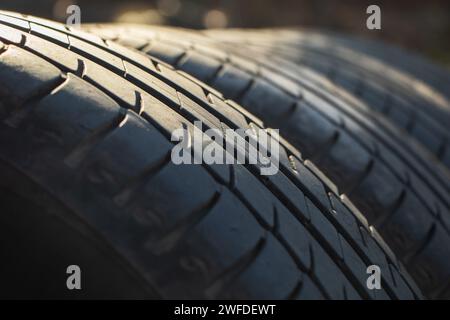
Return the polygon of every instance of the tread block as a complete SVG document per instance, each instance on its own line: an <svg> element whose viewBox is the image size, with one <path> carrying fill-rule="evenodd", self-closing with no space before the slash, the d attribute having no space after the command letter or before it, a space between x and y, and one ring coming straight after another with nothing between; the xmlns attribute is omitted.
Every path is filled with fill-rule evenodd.
<svg viewBox="0 0 450 320"><path fill-rule="evenodd" d="M278 225L276 230L278 235L285 240L289 247L295 254L298 260L310 271L312 267L312 260L310 254L310 233L305 228L302 223L295 218L280 202L276 201L275 203L277 215L276 217Z"/></svg>
<svg viewBox="0 0 450 320"><path fill-rule="evenodd" d="M416 298L415 297L401 276L396 268L391 268L391 273L396 285L398 289L404 296L402 299L407 300L413 300Z"/></svg>
<svg viewBox="0 0 450 320"><path fill-rule="evenodd" d="M177 226L180 222L185 220L191 213L209 203L219 188L215 182L200 166L192 165L175 165L169 161L166 165L146 179L144 184L136 195L136 203L145 206L145 209L153 214L155 220L160 222L159 227L160 231L169 231ZM131 207L134 204L130 203Z"/></svg>
<svg viewBox="0 0 450 320"><path fill-rule="evenodd" d="M65 47L69 46L68 36L67 35L63 33L36 23L30 23L30 27L32 35L33 34L37 34L50 39L53 41L59 42L61 44Z"/></svg>
<svg viewBox="0 0 450 320"><path fill-rule="evenodd" d="M54 66L43 59L39 58L35 55L15 46L10 46L7 50L0 55L0 91L3 96L7 96L11 102L17 106L34 96L38 95L60 81L61 77L61 73L59 69Z"/></svg>
<svg viewBox="0 0 450 320"><path fill-rule="evenodd" d="M351 287L352 285L348 283L348 280L339 272L337 272L338 268L335 262L329 257L318 243L314 240L311 241L311 252L313 264L313 272L320 282L329 296L333 297L333 299L340 300L345 300L344 291L345 286Z"/></svg>
<svg viewBox="0 0 450 320"><path fill-rule="evenodd" d="M152 60L149 56L141 54L141 53L133 50L129 50L129 49L119 45L114 42L110 41L106 41L106 43L109 49L120 54L125 57L126 57L135 63L140 65L143 68L151 71L152 72L157 72L157 70Z"/></svg>
<svg viewBox="0 0 450 320"><path fill-rule="evenodd" d="M217 129L222 132L221 128L222 128L220 120L205 109L205 108L183 94L182 93L178 93L181 109L184 110L191 115L196 119L201 120L204 126L204 129L206 129L206 126L211 129Z"/></svg>
<svg viewBox="0 0 450 320"><path fill-rule="evenodd" d="M274 207L273 198L269 191L260 184L257 179L242 166L240 165L232 165L234 172L234 186L235 190L239 192L247 201L253 205L255 209L264 221L266 225L272 228L274 224Z"/></svg>
<svg viewBox="0 0 450 320"><path fill-rule="evenodd" d="M222 62L227 60L228 58L228 54L222 50L214 46L206 45L201 44L201 43L197 37L191 40L194 46L196 51L202 56L207 56L215 59Z"/></svg>
<svg viewBox="0 0 450 320"><path fill-rule="evenodd" d="M124 105L133 110L137 110L138 101L135 93L140 91L140 89L124 79L124 78L99 65L88 60L84 60L85 68L84 72L83 79L88 80L94 82L96 86L101 88L106 91L111 95L121 100Z"/></svg>
<svg viewBox="0 0 450 320"><path fill-rule="evenodd" d="M342 247L343 255L343 259L346 265L352 270L352 273L357 279L363 288L364 287L367 294L373 298L375 298L375 290L369 290L366 285L366 283L368 276L366 272L367 266L358 255L354 250L342 236L339 236L340 242ZM391 272L388 270L382 270L381 272L385 271L386 272Z"/></svg>
<svg viewBox="0 0 450 320"><path fill-rule="evenodd" d="M249 90L245 94L241 100L241 104L257 116L266 118L267 119L278 119L283 115L289 114L292 110L295 104L295 99L288 96L279 89L271 85L265 80L256 79Z"/></svg>
<svg viewBox="0 0 450 320"><path fill-rule="evenodd" d="M411 251L417 250L420 243L426 238L429 231L433 224L433 217L428 213L426 208L415 198L408 194L407 194L405 199L397 210L390 215L388 222L384 226L382 235L387 240L394 251L404 253L398 257L402 258L412 253ZM415 212L414 216L411 212Z"/></svg>
<svg viewBox="0 0 450 320"><path fill-rule="evenodd" d="M237 68L231 64L225 63L215 78L208 82L212 86L224 94L225 98L234 99L241 95L244 91L250 84L252 80L252 76Z"/></svg>
<svg viewBox="0 0 450 320"><path fill-rule="evenodd" d="M247 283L246 288L251 288L252 292L251 296L261 299L285 299L293 290L297 282L292 280L297 278L299 282L301 278L301 273L297 268L292 259L276 239L272 236L268 235L264 246L259 254L252 263L241 275L241 277L236 280L238 289L240 281ZM227 298L230 296L226 296L222 298ZM272 288L269 290L266 288Z"/></svg>
<svg viewBox="0 0 450 320"><path fill-rule="evenodd" d="M212 94L211 93L208 97L214 109L222 115L224 119L223 121L227 121L232 122L234 128L239 129L248 129L249 125L246 120L244 116L229 105L223 101L223 100Z"/></svg>
<svg viewBox="0 0 450 320"><path fill-rule="evenodd" d="M2 39L6 42L12 43L16 45L20 45L23 39L23 37L24 33L14 28L1 24L0 25L0 39ZM2 16L0 16L1 20Z"/></svg>
<svg viewBox="0 0 450 320"><path fill-rule="evenodd" d="M30 49L40 54L50 58L65 69L69 71L74 73L78 71L79 67L79 60L83 58L75 53L67 50L59 45L53 43L36 36L31 35L27 35L25 47Z"/></svg>
<svg viewBox="0 0 450 320"><path fill-rule="evenodd" d="M365 244L359 231L359 224L356 219L353 213L346 207L343 204L334 194L329 193L329 195L334 215L336 220L339 224L347 233L351 235L352 239L362 248L364 248Z"/></svg>
<svg viewBox="0 0 450 320"><path fill-rule="evenodd" d="M161 134L146 121L132 112L128 112L126 120L118 127L99 142L91 152L88 157L86 165L89 168L86 174L90 177L95 176L97 184L101 181L103 189L114 195L118 193L126 184L155 167L159 165L171 150L172 146ZM123 157L124 153L128 156Z"/></svg>
<svg viewBox="0 0 450 320"><path fill-rule="evenodd" d="M240 56L236 55L232 55L228 57L231 64L232 64L239 69L244 70L248 73L251 74L258 74L260 70L259 64L248 59L242 58Z"/></svg>
<svg viewBox="0 0 450 320"><path fill-rule="evenodd" d="M369 258L369 263L379 266L381 270L387 271L391 269L390 264L387 260L385 253L381 250L379 246L364 227L360 227L361 234L366 244L367 251L366 251ZM382 272L382 280L386 281L390 288L395 288L396 286L393 280L391 272Z"/></svg>
<svg viewBox="0 0 450 320"><path fill-rule="evenodd" d="M358 177L364 174L364 171L368 166L371 160L371 157L369 153L359 145L355 144L354 139L350 138L348 134L341 131L336 141L328 150L328 152L324 153L317 162L317 165L326 168L327 176L328 174L333 181L339 181L339 184L343 186L351 186L354 180L354 177Z"/></svg>
<svg viewBox="0 0 450 320"><path fill-rule="evenodd" d="M29 30L30 26L30 24L28 21L14 17L5 15L1 14L3 15L0 15L0 22L10 24L14 26L22 29Z"/></svg>
<svg viewBox="0 0 450 320"><path fill-rule="evenodd" d="M141 39L133 37L131 38L121 37L120 36L116 42L126 47L137 49L143 48L147 46L150 42L146 39ZM100 35L104 38L107 38L104 32ZM112 35L108 37L110 40L114 39L114 35Z"/></svg>
<svg viewBox="0 0 450 320"><path fill-rule="evenodd" d="M288 200L293 206L295 208L296 214L299 214L301 219L310 220L309 212L308 208L306 204L306 199L303 193L290 181L283 175L274 175L270 176L266 176L268 180L272 184L279 190L280 194L278 198L284 203Z"/></svg>
<svg viewBox="0 0 450 320"><path fill-rule="evenodd" d="M72 74L68 74L66 82L55 92L45 97L37 103L33 110L36 117L34 121L39 121L39 126L54 133L59 140L64 142L65 148L71 150L85 138L100 128L108 127L110 124L115 122L120 115L120 108L112 99L95 87Z"/></svg>
<svg viewBox="0 0 450 320"><path fill-rule="evenodd" d="M302 281L300 291L294 298L296 300L323 300L324 298L323 294L320 291L317 287L311 280L310 278L305 275L304 274Z"/></svg>
<svg viewBox="0 0 450 320"><path fill-rule="evenodd" d="M437 154L441 146L445 141L444 142L444 137L442 137L434 133L429 129L422 123L418 122L416 122L412 128L411 134L420 142L433 152L435 154Z"/></svg>
<svg viewBox="0 0 450 320"><path fill-rule="evenodd" d="M216 72L220 67L221 63L215 59L200 54L192 50L191 50L177 63L177 67L182 70L189 74L193 75L197 78L203 81L207 82L207 80L212 78Z"/></svg>
<svg viewBox="0 0 450 320"><path fill-rule="evenodd" d="M227 293L233 297L242 297L246 294L239 286L235 284L235 280L249 267L258 252L255 248L265 236L262 229L238 199L226 190L222 190L220 197L211 207L204 207L204 213L193 207L185 207L180 211L171 211L174 221L168 215L164 220L154 219L155 208L151 206L146 210L147 217L140 216L138 221L149 223L146 227L156 228L161 238L152 235L148 237L145 246L148 260L154 275L154 279L164 296L172 298L185 298L190 297L203 298L217 298L226 293L229 288L235 292ZM166 250L160 245L162 241L177 241ZM173 228L160 230L168 222ZM177 238L173 239L174 231L180 233ZM192 215L197 215L201 215L192 220ZM155 248L160 248L161 252L155 252ZM224 215L228 215L229 219L224 219ZM199 190L203 195L205 190ZM269 278L267 272L264 277Z"/></svg>
<svg viewBox="0 0 450 320"><path fill-rule="evenodd" d="M124 65L127 72L126 77L131 78L136 80L147 88L150 93L156 96L161 96L166 99L178 105L179 101L176 89L151 74L132 64L125 60Z"/></svg>
<svg viewBox="0 0 450 320"><path fill-rule="evenodd" d="M389 106L388 113L388 117L393 120L394 123L401 128L407 128L407 127L411 120L411 114L403 109L403 108L398 106L399 103L398 98L391 98L389 101L388 108Z"/></svg>
<svg viewBox="0 0 450 320"><path fill-rule="evenodd" d="M288 95L292 96L292 98L300 99L303 95L303 91L301 89L299 84L278 73L264 68L260 70L261 76L267 78L265 79L270 79L271 83L274 83Z"/></svg>
<svg viewBox="0 0 450 320"><path fill-rule="evenodd" d="M336 133L336 128L319 114L315 109L303 102L299 102L295 109L286 121L278 122L275 124L281 126L280 127L281 134L293 144L298 147L306 158L318 152L318 147L325 145L332 140ZM317 132L322 132L319 136Z"/></svg>
<svg viewBox="0 0 450 320"><path fill-rule="evenodd" d="M343 258L341 245L339 241L339 235L336 229L329 221L319 209L308 199L306 199L306 202L309 213L311 224L319 231L321 235L326 241L331 248L333 248L334 253L340 258Z"/></svg>
<svg viewBox="0 0 450 320"><path fill-rule="evenodd" d="M107 61L109 65L113 66L117 70L124 73L125 71L122 58L121 58L98 47L85 41L84 41L72 36L69 36L69 41L71 50L78 53L87 55L91 59L95 61L101 59L101 61Z"/></svg>
<svg viewBox="0 0 450 320"><path fill-rule="evenodd" d="M373 164L369 170L365 172L362 180L355 188L349 196L360 210L365 213L366 217L369 221L373 221L378 218L389 213L398 201L404 187L384 166L378 162L373 162ZM381 184L385 187L380 188ZM376 194L373 190L377 190Z"/></svg>
<svg viewBox="0 0 450 320"><path fill-rule="evenodd" d="M204 102L208 102L206 97L205 92L201 86L183 76L176 71L169 68L162 64L158 64L158 66L161 71L162 75L172 82L174 85L178 86L187 92L193 95Z"/></svg>
<svg viewBox="0 0 450 320"><path fill-rule="evenodd" d="M141 51L147 52L150 55L155 57L171 65L175 64L185 52L184 48L177 47L172 44L168 44L157 40L152 40L150 44Z"/></svg>
<svg viewBox="0 0 450 320"><path fill-rule="evenodd" d="M412 259L411 274L415 279L419 287L426 293L433 291L434 288L442 288L446 286L450 283L450 264L449 259L442 259L442 257L448 257L450 254L450 248L446 244L450 244L450 237L446 231L441 227L437 225L431 237L424 245L424 246L417 256ZM438 296L434 298L446 299L449 296ZM437 264L440 268L435 268Z"/></svg>
<svg viewBox="0 0 450 320"><path fill-rule="evenodd" d="M309 169L298 160L294 158L295 165L297 170L299 179L308 189L319 201L324 207L331 211L331 208L328 196L324 186L324 183L317 178Z"/></svg>
<svg viewBox="0 0 450 320"><path fill-rule="evenodd" d="M351 92L356 92L358 87L359 87L360 79L357 77L353 75L349 74L345 74L341 72L336 75L333 80L336 84L346 89Z"/></svg>

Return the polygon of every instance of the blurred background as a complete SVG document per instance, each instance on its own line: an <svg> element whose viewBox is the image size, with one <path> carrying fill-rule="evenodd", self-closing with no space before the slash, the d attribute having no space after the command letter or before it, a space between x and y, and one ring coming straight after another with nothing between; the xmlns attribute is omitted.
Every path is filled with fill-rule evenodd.
<svg viewBox="0 0 450 320"><path fill-rule="evenodd" d="M106 22L139 23L178 26L192 28L224 28L231 27L248 28L298 26L330 29L372 38L378 38L419 52L434 60L450 67L450 0L383 0L375 1L353 0L189 0L41 0L0 0L0 9L16 11L65 22L67 16L66 9L71 3L81 6L81 23ZM381 6L382 30L367 30L366 25L366 9L371 3Z"/></svg>

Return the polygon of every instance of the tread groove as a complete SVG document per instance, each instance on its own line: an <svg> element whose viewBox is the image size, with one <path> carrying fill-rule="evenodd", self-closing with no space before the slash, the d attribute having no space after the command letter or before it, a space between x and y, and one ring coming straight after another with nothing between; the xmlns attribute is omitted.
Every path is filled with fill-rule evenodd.
<svg viewBox="0 0 450 320"><path fill-rule="evenodd" d="M295 298L299 295L303 288L303 282L301 281L299 281L285 299L286 300L295 300Z"/></svg>
<svg viewBox="0 0 450 320"><path fill-rule="evenodd" d="M28 98L20 104L20 106L12 104L13 108L9 110L3 120L6 124L10 126L15 128L19 127L23 120L29 116L33 111L33 106L38 102L46 97L46 96L54 94L58 91L66 84L67 78L65 74L61 74L60 77L50 82L38 90L35 94Z"/></svg>
<svg viewBox="0 0 450 320"><path fill-rule="evenodd" d="M389 222L394 215L396 211L400 209L406 199L407 193L405 189L406 188L403 188L398 198L393 205L390 211L386 214L381 214L378 219L376 219L373 223L376 229L380 230L384 228Z"/></svg>
<svg viewBox="0 0 450 320"><path fill-rule="evenodd" d="M161 159L155 164L150 165L150 166L138 174L125 184L120 192L114 196L114 202L119 206L123 207L130 203L136 194L148 181L168 164L170 163L171 157L170 151L166 156Z"/></svg>
<svg viewBox="0 0 450 320"><path fill-rule="evenodd" d="M69 167L74 168L79 167L81 164L87 157L90 151L100 142L116 129L121 127L127 121L128 115L126 109L120 108L118 113L115 119L109 123L105 125L95 129L90 135L86 137L65 157L64 161Z"/></svg>
<svg viewBox="0 0 450 320"><path fill-rule="evenodd" d="M335 132L330 139L323 144L320 148L317 148L317 151L308 156L313 162L320 163L321 159L329 153L339 139L340 137L340 131L335 131Z"/></svg>
<svg viewBox="0 0 450 320"><path fill-rule="evenodd" d="M406 253L405 258L404 256L405 265L415 264L414 263L415 258L420 255L420 253L424 251L429 243L431 243L432 239L435 237L437 228L435 223L433 223L433 224L428 231L421 243L412 248L410 253Z"/></svg>
<svg viewBox="0 0 450 320"><path fill-rule="evenodd" d="M227 269L221 274L214 279L210 285L205 289L205 295L212 299L216 298L230 286L234 280L238 278L257 258L264 248L266 244L266 238L261 238L252 249L240 257L238 261Z"/></svg>
<svg viewBox="0 0 450 320"><path fill-rule="evenodd" d="M146 247L151 250L154 254L159 255L171 250L178 245L187 234L191 230L206 217L209 212L216 206L219 201L221 197L221 193L218 191L216 191L210 200L205 204L198 209L193 212L185 219L178 224L164 236L160 238L155 241L151 241L147 242Z"/></svg>
<svg viewBox="0 0 450 320"><path fill-rule="evenodd" d="M374 159L372 158L371 157L366 167L362 173L358 176L350 183L346 186L342 188L342 193L346 194L350 197L356 189L360 186L373 170L375 163Z"/></svg>
<svg viewBox="0 0 450 320"><path fill-rule="evenodd" d="M252 77L245 87L233 97L230 97L234 100L241 104L242 101L246 95L251 89L254 85L255 83L255 79Z"/></svg>

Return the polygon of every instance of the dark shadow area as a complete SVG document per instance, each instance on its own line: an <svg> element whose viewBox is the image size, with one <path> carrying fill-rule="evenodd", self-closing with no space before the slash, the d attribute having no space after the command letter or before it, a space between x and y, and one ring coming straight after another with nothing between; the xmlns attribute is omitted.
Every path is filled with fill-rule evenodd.
<svg viewBox="0 0 450 320"><path fill-rule="evenodd" d="M38 198L47 205L39 204L29 198L12 191L10 187L0 187L0 299L141 299L154 297L142 284L142 279L135 275L118 256L109 249L102 240L94 236L90 230L70 212L60 207L35 190L30 196ZM78 265L81 270L81 290L68 290L66 283L70 274L65 273L69 265Z"/></svg>

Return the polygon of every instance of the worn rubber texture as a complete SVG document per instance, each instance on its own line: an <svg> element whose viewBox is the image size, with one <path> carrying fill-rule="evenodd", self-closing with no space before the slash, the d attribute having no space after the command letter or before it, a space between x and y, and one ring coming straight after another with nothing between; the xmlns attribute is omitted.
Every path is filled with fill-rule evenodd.
<svg viewBox="0 0 450 320"><path fill-rule="evenodd" d="M261 177L257 165L173 165L168 156L173 145L170 141L171 131L184 126L192 130L192 122L198 119L211 128L256 128L263 124L236 104L223 100L220 95L163 63L91 35L46 20L3 12L0 16L0 90L1 94L0 159L20 171L61 202L110 244L161 298L361 299L414 299L422 297L413 281L380 237L348 199L339 197L333 184L309 161L304 161L295 149L282 139L280 171L276 175ZM368 290L366 267L373 264L380 266L382 274L382 290Z"/></svg>
<svg viewBox="0 0 450 320"><path fill-rule="evenodd" d="M444 167L430 160L427 152L381 115L375 113L362 102L336 87L310 70L293 65L291 71L298 75L291 78L279 71L278 64L273 63L274 59L264 61L251 59L252 51L242 44L241 49L247 53L226 52L221 44L194 33L181 30L175 31L162 28L147 28L132 26L90 26L90 31L153 55L197 77L236 101L263 120L269 126L280 129L281 135L301 151L304 158L312 160L337 185L339 193L347 195L377 228L385 239L405 264L428 297L449 298L450 258L450 244L449 184L448 173Z"/></svg>
<svg viewBox="0 0 450 320"><path fill-rule="evenodd" d="M307 46L319 48L321 41L322 45L326 43L329 49L333 52L349 53L358 52L381 61L389 66L417 79L443 95L450 100L450 88L448 84L450 81L450 73L448 68L438 65L430 61L426 58L409 50L404 49L390 44L361 37L350 36L333 32L315 32L308 30L266 30L265 34L265 38L261 37L262 31L257 29L256 37L246 38L252 42L257 39L259 44L261 39L266 44L274 48L279 45L288 46L295 48ZM273 35L268 42L267 35ZM222 34L228 36L228 32ZM229 37L230 41L234 38Z"/></svg>
<svg viewBox="0 0 450 320"><path fill-rule="evenodd" d="M397 69L395 62L399 60L391 57L389 65L384 61L353 48L365 47L366 43L362 42L359 46L350 44L359 42L347 40L343 37L324 35L314 33L284 32L260 33L259 37L255 36L255 32L238 30L233 32L207 32L210 36L230 43L231 47L235 47L236 42L243 41L261 54L268 57L283 57L291 61L307 66L324 75L333 82L349 91L367 103L370 107L384 115L424 146L438 159L450 168L450 142L448 128L450 124L450 72L441 67L439 81L444 88L436 89L421 79ZM365 51L382 52L385 47L380 47L375 51L376 45L372 44ZM286 71L291 68L286 64ZM437 71L431 74L438 76ZM422 71L427 67L423 66Z"/></svg>

